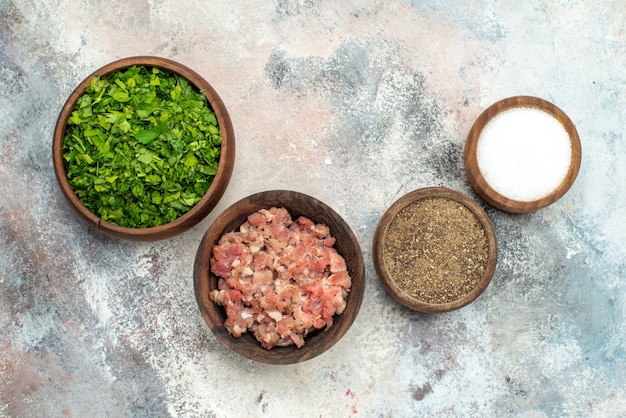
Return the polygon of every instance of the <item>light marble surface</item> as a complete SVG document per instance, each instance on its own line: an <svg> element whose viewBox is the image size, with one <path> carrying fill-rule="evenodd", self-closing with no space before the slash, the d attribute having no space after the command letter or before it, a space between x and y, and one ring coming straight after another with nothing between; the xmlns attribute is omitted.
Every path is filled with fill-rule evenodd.
<svg viewBox="0 0 626 418"><path fill-rule="evenodd" d="M306 417L626 416L626 3L621 0L492 0L336 1L284 0L248 2L184 0L0 0L0 235L0 416L39 417L127 416ZM195 228L176 238L149 244L118 241L88 229L66 203L55 180L51 160L52 133L60 108L74 87L92 71L114 60L136 54L168 57L191 67L211 82L228 106L237 138L237 157L232 181L217 209ZM423 186L444 186L466 193L478 201L463 171L462 148L471 124L484 108L502 98L519 94L539 96L556 104L570 116L580 133L583 151L582 168L573 189L554 205L529 215L511 215L483 205L496 226L501 256L491 285L476 302L456 312L431 316L411 312L391 299L377 279L371 259L371 241L376 223L389 205L404 193ZM201 319L192 290L192 263L200 239L215 215L235 201L257 191L281 188L296 190L319 198L345 217L361 242L366 262L367 291L358 317L347 335L327 353L302 364L276 367L248 361L222 348Z"/></svg>

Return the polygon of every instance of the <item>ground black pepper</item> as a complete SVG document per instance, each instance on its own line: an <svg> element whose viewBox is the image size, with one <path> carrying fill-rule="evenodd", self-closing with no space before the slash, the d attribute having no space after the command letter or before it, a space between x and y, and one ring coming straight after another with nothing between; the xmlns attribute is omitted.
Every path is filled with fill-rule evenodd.
<svg viewBox="0 0 626 418"><path fill-rule="evenodd" d="M411 297L427 303L443 303L455 301L469 293L480 280L486 271L488 260L488 242L484 227L474 213L464 205L452 199L437 197L420 199L405 206L396 216L389 227L383 243L383 260L390 275L400 288Z"/></svg>

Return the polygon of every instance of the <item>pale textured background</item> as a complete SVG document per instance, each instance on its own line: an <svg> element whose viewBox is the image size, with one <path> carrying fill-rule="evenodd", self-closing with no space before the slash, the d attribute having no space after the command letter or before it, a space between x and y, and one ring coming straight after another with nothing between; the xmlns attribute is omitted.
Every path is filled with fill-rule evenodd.
<svg viewBox="0 0 626 418"><path fill-rule="evenodd" d="M184 0L0 0L0 235L0 416L130 416L299 417L626 416L626 3L622 0L565 0L263 1L247 2ZM75 86L94 70L114 60L133 55L157 55L177 60L208 78L228 106L237 137L237 156L233 179L219 206L203 223L179 237L152 244L121 242L88 229L67 205L55 181L51 161L52 132L61 106ZM560 106L576 124L584 147L580 174L569 194L550 207L529 215L509 215L484 205L496 227L501 254L493 283L476 302L454 313L428 316L407 310L385 293L373 270L370 244L377 221L388 206L405 192L424 186L447 186L476 198L463 171L462 150L467 131L483 109L499 99L519 94L540 96ZM299 365L275 367L243 359L222 347L200 318L192 290L192 262L201 237L216 214L247 194L279 187L308 193L335 208L353 228L365 252L367 288L360 314L348 334L326 354Z"/></svg>

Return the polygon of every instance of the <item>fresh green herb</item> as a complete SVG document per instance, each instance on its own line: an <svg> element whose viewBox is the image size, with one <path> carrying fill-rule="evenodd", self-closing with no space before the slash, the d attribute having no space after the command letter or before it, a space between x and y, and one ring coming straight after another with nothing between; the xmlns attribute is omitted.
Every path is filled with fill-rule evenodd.
<svg viewBox="0 0 626 418"><path fill-rule="evenodd" d="M78 100L67 123L63 145L65 168L71 187L84 205L92 212L104 220L124 227L139 228L158 226L173 221L191 209L207 192L217 171L222 140L216 117L205 96L186 79L176 73L154 67L134 66L128 69L113 72L103 77L94 77Z"/></svg>

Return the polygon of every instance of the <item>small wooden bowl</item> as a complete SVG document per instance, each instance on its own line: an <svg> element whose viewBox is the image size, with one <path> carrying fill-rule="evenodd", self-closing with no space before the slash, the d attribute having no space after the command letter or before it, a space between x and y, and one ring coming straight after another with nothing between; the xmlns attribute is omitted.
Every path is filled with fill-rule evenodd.
<svg viewBox="0 0 626 418"><path fill-rule="evenodd" d="M232 123L225 105L211 85L194 71L179 63L163 58L147 56L138 56L123 59L110 63L97 70L80 83L68 98L59 115L53 136L53 164L57 180L63 193L72 206L87 223L103 233L123 239L135 241L153 241L168 238L183 232L194 226L207 216L220 200L230 181L235 159L235 138ZM94 76L104 76L112 72L132 67L133 65L162 68L177 73L185 78L204 93L216 116L222 138L220 159L217 172L209 189L202 199L189 211L175 220L161 226L145 228L134 228L122 227L103 220L87 209L72 190L64 167L63 156L63 142L67 123L77 101L83 94L84 90Z"/></svg>
<svg viewBox="0 0 626 418"><path fill-rule="evenodd" d="M552 204L566 193L575 181L580 167L581 159L581 144L576 128L567 115L555 105L545 100L530 96L515 96L504 99L493 104L483 111L473 125L466 140L464 151L464 163L466 172L470 182L479 196L491 205L501 210L514 213L525 213L534 211ZM513 108L535 108L543 111L551 115L560 122L569 136L571 144L571 162L566 175L558 186L549 194L539 199L530 201L522 201L509 198L494 190L484 177L479 167L477 156L477 150L479 139L484 128L491 120L499 114Z"/></svg>
<svg viewBox="0 0 626 418"><path fill-rule="evenodd" d="M347 332L357 315L364 295L364 260L358 241L348 225L333 209L315 198L293 191L276 190L261 192L247 197L235 203L218 216L208 229L200 244L195 258L194 273L195 294L202 316L209 327L221 343L244 357L268 364L291 364L305 361L321 354L330 348ZM272 207L283 207L288 210L294 220L301 215L307 217L316 223L323 223L329 227L332 236L336 238L335 249L344 257L352 282L345 311L340 315L335 316L332 326L327 330L317 330L305 336L305 345L299 349L295 346L275 347L268 351L248 332L237 338L232 337L223 326L226 316L224 309L210 301L209 293L217 287L218 278L210 272L210 262L213 252L213 247L224 233L237 230L247 219L249 215L261 209L268 209Z"/></svg>
<svg viewBox="0 0 626 418"><path fill-rule="evenodd" d="M497 241L493 226L488 217L481 207L465 195L447 188L439 187L429 187L415 190L404 195L391 205L383 215L376 228L373 240L373 260L378 277L388 292L400 303L414 310L426 313L437 313L446 312L458 309L475 300L488 286L495 271L497 260ZM429 303L418 299L408 294L397 282L385 264L384 249L388 230L400 211L412 203L426 198L443 198L452 200L465 206L475 215L484 229L487 238L488 258L486 269L482 277L472 290L457 300L444 303ZM421 237L414 237L421 240Z"/></svg>

